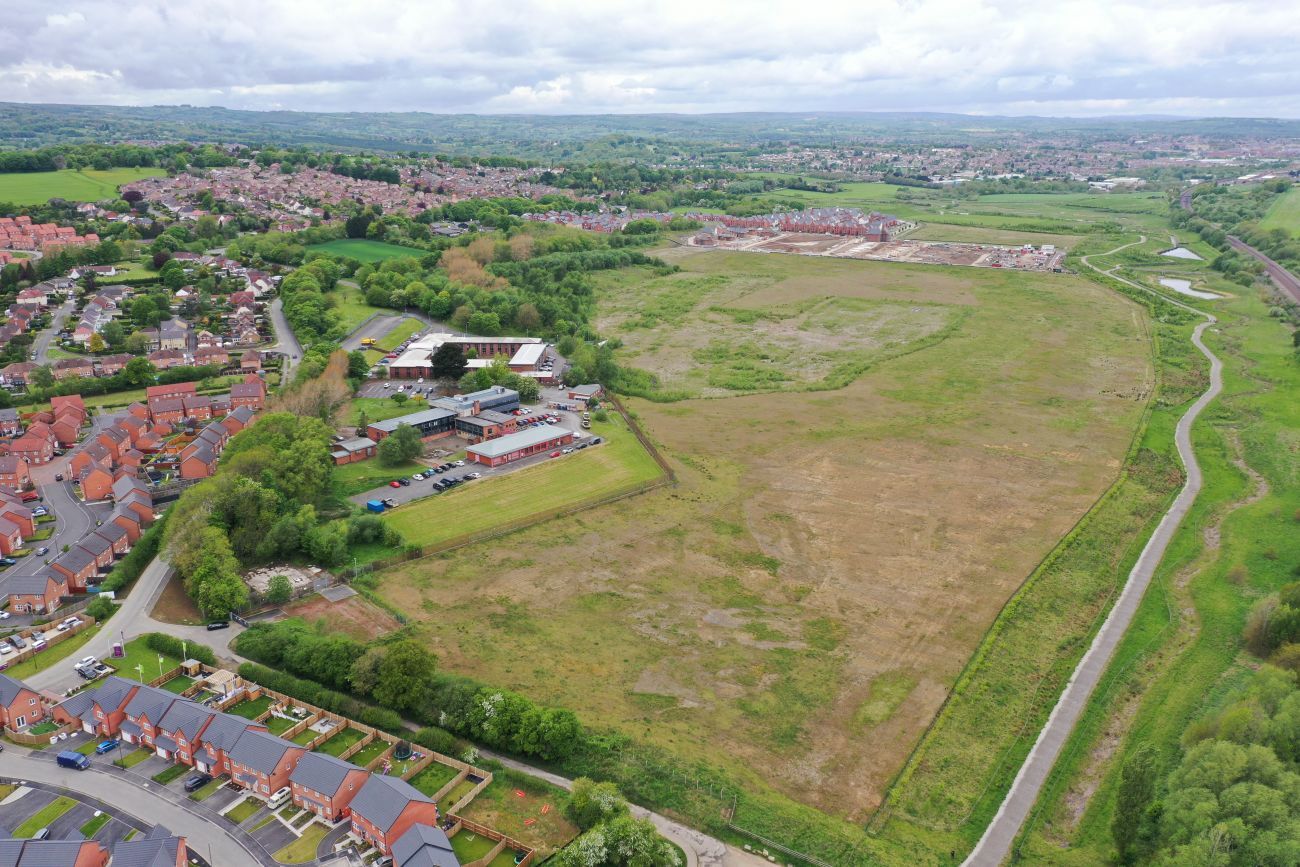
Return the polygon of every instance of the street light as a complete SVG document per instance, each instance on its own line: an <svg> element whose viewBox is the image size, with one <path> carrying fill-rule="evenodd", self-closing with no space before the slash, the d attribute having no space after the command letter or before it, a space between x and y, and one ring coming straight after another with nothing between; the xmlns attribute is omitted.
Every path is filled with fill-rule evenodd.
<svg viewBox="0 0 1300 867"><path fill-rule="evenodd" d="M137 664L136 667L140 681L143 682L143 664Z"/></svg>
<svg viewBox="0 0 1300 867"><path fill-rule="evenodd" d="M163 676L164 672L163 667L164 661L164 657L159 654L158 659L160 678Z"/></svg>

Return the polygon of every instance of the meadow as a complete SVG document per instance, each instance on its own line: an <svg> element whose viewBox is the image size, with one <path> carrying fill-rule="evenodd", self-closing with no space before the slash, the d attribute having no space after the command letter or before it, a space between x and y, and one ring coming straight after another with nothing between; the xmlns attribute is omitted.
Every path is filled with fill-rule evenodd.
<svg viewBox="0 0 1300 867"><path fill-rule="evenodd" d="M423 251L366 239L338 239L319 244L310 245L307 249L355 259L364 263L372 263L398 257L417 257L423 255Z"/></svg>
<svg viewBox="0 0 1300 867"><path fill-rule="evenodd" d="M1293 237L1300 235L1300 188L1294 187L1281 196L1272 204L1259 224L1259 228L1265 230L1282 229L1290 233Z"/></svg>
<svg viewBox="0 0 1300 867"><path fill-rule="evenodd" d="M678 473L679 484L381 573L380 594L413 617L412 629L438 649L442 666L575 710L587 721L616 728L685 762L719 767L741 794L737 824L826 854L826 835L845 835L871 856L912 863L907 841L870 841L851 825L869 819L1004 603L1118 474L1154 383L1143 310L1101 286L1077 277L860 261L663 250L683 271L665 279L634 269L599 278L600 328L624 341L620 359L664 375L664 393L627 402ZM465 513L444 495L442 515L404 519L414 533ZM746 367L749 344L781 356ZM552 497L549 484L520 488L520 498ZM673 358L684 352L702 372L672 369ZM720 800L700 809L699 821L715 822ZM1039 632L1027 640L1055 646L1061 636ZM453 494L470 503L473 485Z"/></svg>
<svg viewBox="0 0 1300 867"><path fill-rule="evenodd" d="M0 202L9 202L19 205L44 204L49 198L61 198L71 201L96 201L118 198L118 189L121 185L145 178L165 175L166 171L156 168L116 168L108 170L62 171L0 174Z"/></svg>

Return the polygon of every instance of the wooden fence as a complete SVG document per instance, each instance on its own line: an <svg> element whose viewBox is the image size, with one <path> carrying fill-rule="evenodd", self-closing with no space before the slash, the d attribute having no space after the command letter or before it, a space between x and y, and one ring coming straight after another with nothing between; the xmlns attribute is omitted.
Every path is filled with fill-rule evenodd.
<svg viewBox="0 0 1300 867"><path fill-rule="evenodd" d="M60 631L52 629L47 632L30 627L25 629L17 630L15 634L19 635L27 641L28 646L12 654L0 658L0 671L26 660L94 626L96 622L95 618L82 614L80 623L66 630ZM46 644L38 650L34 645L33 637L39 633L43 636Z"/></svg>
<svg viewBox="0 0 1300 867"><path fill-rule="evenodd" d="M3 729L5 737L17 743L32 746L47 746L51 743L51 739L57 737L61 734L68 734L82 729L79 721L63 725L56 730L37 735L15 730L7 726Z"/></svg>
<svg viewBox="0 0 1300 867"><path fill-rule="evenodd" d="M497 842L497 846L481 859L467 863L462 867L483 867L491 862L502 851L506 848L526 852L525 856L518 862L518 867L526 867L531 864L535 853L533 849L490 828L453 814L454 823L447 836L453 837L463 829Z"/></svg>

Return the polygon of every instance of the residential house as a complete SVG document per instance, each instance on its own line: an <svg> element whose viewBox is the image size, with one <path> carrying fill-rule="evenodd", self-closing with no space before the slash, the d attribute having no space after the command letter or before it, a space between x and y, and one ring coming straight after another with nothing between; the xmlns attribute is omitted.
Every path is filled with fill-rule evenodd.
<svg viewBox="0 0 1300 867"><path fill-rule="evenodd" d="M197 350L194 354L194 361L196 365L206 366L211 365L224 368L229 364L230 360L229 354L226 350L219 347L208 347Z"/></svg>
<svg viewBox="0 0 1300 867"><path fill-rule="evenodd" d="M46 839L40 840L16 838L12 839L0 839L0 863L8 867L105 867L109 862L110 852L100 843L86 840L66 839ZM132 862L123 860L115 863L129 867ZM146 862L134 862L141 865Z"/></svg>
<svg viewBox="0 0 1300 867"><path fill-rule="evenodd" d="M159 723L174 703L185 700L178 695L162 689L141 684L124 707L125 718L119 726L124 740L130 743L138 743L157 750L162 757L170 759L170 751L155 746Z"/></svg>
<svg viewBox="0 0 1300 867"><path fill-rule="evenodd" d="M392 860L392 867L460 867L460 863L446 834L441 828L432 825L416 824L395 840L391 848Z"/></svg>
<svg viewBox="0 0 1300 867"><path fill-rule="evenodd" d="M115 375L123 370L128 363L135 357L128 354L115 354L113 355L105 356L99 359L100 375L105 377Z"/></svg>
<svg viewBox="0 0 1300 867"><path fill-rule="evenodd" d="M183 352L190 350L193 335L188 323L180 319L170 319L162 322L159 331L160 350L177 350Z"/></svg>
<svg viewBox="0 0 1300 867"><path fill-rule="evenodd" d="M80 546L71 546L69 550L58 555L50 564L51 569L63 576L69 590L74 593L83 593L92 582L98 571L96 557Z"/></svg>
<svg viewBox="0 0 1300 867"><path fill-rule="evenodd" d="M156 825L142 837L137 836L132 839L119 841L113 844L111 867L187 867L187 841L185 837L172 835L168 829L161 825ZM82 863L76 863L70 867L83 867ZM94 867L89 861L85 867ZM92 843L84 845L98 845Z"/></svg>
<svg viewBox="0 0 1300 867"><path fill-rule="evenodd" d="M0 553L4 556L11 556L22 547L22 535L20 527L16 523L0 516Z"/></svg>
<svg viewBox="0 0 1300 867"><path fill-rule="evenodd" d="M97 687L79 693L54 707L52 715L56 722L63 724L78 722L82 727L83 731L109 737L117 735L125 718L125 708L141 685L114 674L100 681Z"/></svg>
<svg viewBox="0 0 1300 867"><path fill-rule="evenodd" d="M46 569L35 575L15 575L9 581L8 589L9 597L9 610L14 613L51 613L57 609L61 603L61 598L69 593L67 578L51 569Z"/></svg>
<svg viewBox="0 0 1300 867"><path fill-rule="evenodd" d="M350 803L368 779L367 771L348 762L324 753L312 752L302 756L290 777L293 802L298 806L310 811L332 823L347 817L350 812Z"/></svg>
<svg viewBox="0 0 1300 867"><path fill-rule="evenodd" d="M21 535L25 538L31 537L35 532L35 521L30 508L20 503L12 503L5 501L0 503L0 516L14 523L19 527Z"/></svg>
<svg viewBox="0 0 1300 867"><path fill-rule="evenodd" d="M250 349L243 353L240 360L240 368L242 372L249 373L255 373L261 369L261 356L259 351Z"/></svg>
<svg viewBox="0 0 1300 867"><path fill-rule="evenodd" d="M185 364L185 356L182 351L174 349L161 349L149 353L148 358L151 363L159 370L164 370L183 365Z"/></svg>
<svg viewBox="0 0 1300 867"><path fill-rule="evenodd" d="M393 843L416 824L437 826L439 817L437 805L432 799L399 778L375 774L370 776L351 804L351 828L354 836L373 845L382 854L387 855Z"/></svg>
<svg viewBox="0 0 1300 867"><path fill-rule="evenodd" d="M182 451L179 466L180 475L182 479L201 479L211 477L216 469L218 457L217 453L208 443L197 440L190 444Z"/></svg>
<svg viewBox="0 0 1300 867"><path fill-rule="evenodd" d="M54 362L51 366L52 373L56 381L63 381L75 377L84 377L89 378L94 376L93 362L88 358L74 358L60 359Z"/></svg>
<svg viewBox="0 0 1300 867"><path fill-rule="evenodd" d="M24 490L32 483L27 462L20 456L12 454L0 455L0 487L16 492Z"/></svg>
<svg viewBox="0 0 1300 867"><path fill-rule="evenodd" d="M289 785L289 778L301 758L306 752L305 748L264 731L249 731L243 733L228 753L232 782L265 797Z"/></svg>
<svg viewBox="0 0 1300 867"><path fill-rule="evenodd" d="M238 433L248 426L252 421L254 417L254 411L246 406L241 406L234 409L221 420L221 424L227 429L228 433L232 436Z"/></svg>
<svg viewBox="0 0 1300 867"><path fill-rule="evenodd" d="M43 720L46 715L45 707L38 693L22 682L6 675L0 673L0 725L11 730L19 730Z"/></svg>
<svg viewBox="0 0 1300 867"><path fill-rule="evenodd" d="M13 408L0 409L0 436L18 436L22 431L22 426L18 410Z"/></svg>
<svg viewBox="0 0 1300 867"><path fill-rule="evenodd" d="M9 455L23 459L28 465L35 465L47 463L53 458L54 444L52 438L31 434L30 429L27 434L16 439L11 443Z"/></svg>
<svg viewBox="0 0 1300 867"><path fill-rule="evenodd" d="M254 375L246 378L244 382L233 384L230 390L230 404L232 409L239 407L247 407L258 413L264 408L266 394L265 383Z"/></svg>
<svg viewBox="0 0 1300 867"><path fill-rule="evenodd" d="M0 384L7 387L24 388L31 374L39 366L32 362L23 361L11 363L0 370Z"/></svg>

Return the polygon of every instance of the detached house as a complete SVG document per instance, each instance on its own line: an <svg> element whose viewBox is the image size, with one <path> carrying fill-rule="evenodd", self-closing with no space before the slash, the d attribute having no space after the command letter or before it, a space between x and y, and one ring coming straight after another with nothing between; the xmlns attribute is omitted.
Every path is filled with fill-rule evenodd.
<svg viewBox="0 0 1300 867"><path fill-rule="evenodd" d="M16 613L52 613L60 606L62 597L69 594L66 577L54 570L48 568L35 575L16 575L10 579L8 587L10 610Z"/></svg>
<svg viewBox="0 0 1300 867"><path fill-rule="evenodd" d="M0 455L0 487L11 491L18 492L24 490L31 482L27 463L23 458L13 454Z"/></svg>

